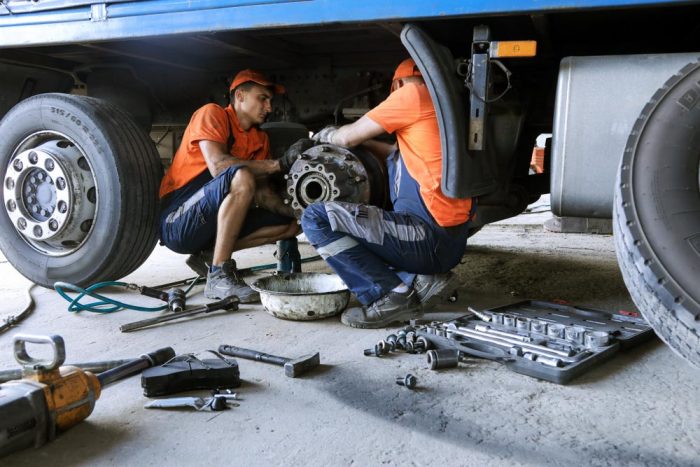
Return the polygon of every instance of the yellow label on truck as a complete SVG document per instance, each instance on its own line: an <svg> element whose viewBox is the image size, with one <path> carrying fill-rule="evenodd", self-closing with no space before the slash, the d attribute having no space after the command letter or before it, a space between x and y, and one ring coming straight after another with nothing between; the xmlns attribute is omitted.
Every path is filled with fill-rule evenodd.
<svg viewBox="0 0 700 467"><path fill-rule="evenodd" d="M493 41L490 45L490 57L494 58L505 57L532 57L536 55L536 41Z"/></svg>

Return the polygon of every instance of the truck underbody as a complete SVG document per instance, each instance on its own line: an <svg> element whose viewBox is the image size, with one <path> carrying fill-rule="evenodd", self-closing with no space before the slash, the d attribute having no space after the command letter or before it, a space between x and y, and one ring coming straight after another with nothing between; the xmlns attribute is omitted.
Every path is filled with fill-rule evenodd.
<svg viewBox="0 0 700 467"><path fill-rule="evenodd" d="M80 155L71 156L70 145L81 144L60 128L32 128L28 98L45 93L63 93L97 98L126 112L109 131L94 124L84 132L108 132L107 141L137 133L137 127L148 131L157 144L160 159L168 161L179 143L179 138L193 111L209 102L225 105L231 75L243 68L259 69L287 87L287 94L274 100L269 129L274 144L283 149L291 137L329 125L351 122L387 97L392 70L409 53L400 33L408 21L450 52L455 68L425 69L429 73L457 76L472 57L472 41L475 29L485 24L492 40L537 40L536 57L502 59L503 68L491 66L484 145L474 164L488 173L491 183L484 190L460 191L465 186L463 169L455 169L454 183L445 192L480 195L476 227L518 214L542 194L557 190L557 213L608 217L612 215L613 183L622 154L604 154L579 141L578 164L563 165L568 150L561 135L557 146L557 123L566 116L567 101L562 104L562 61L570 57L594 57L594 69L608 57L657 56L662 83L681 68L662 58L668 54L700 52L700 4L696 2L589 2L584 6L552 1L547 7L528 2L444 2L421 7L420 2L406 1L402 13L385 4L339 7L328 1L292 2L215 2L119 1L108 4L89 2L28 2L9 0L0 5L0 115L24 119L27 131L0 149L6 153L0 163L5 168L23 150L27 165L30 150L53 144L68 172L80 172ZM157 184L159 167L142 159L154 156L143 141L141 153L125 165L103 166L87 157L93 182L71 182L78 194L97 186L96 202L85 193L80 212L74 233L48 241L44 230L25 234L7 205L11 189L6 186L4 203L9 214L0 228L17 235L2 245L8 257L25 258L28 250L38 254L26 269L47 270L34 279L46 285L64 278L71 262L112 219L99 223L99 207L116 203L115 211L130 211L138 204L140 224L155 223L157 204L110 195L128 187L150 194ZM98 264L87 273L74 272L74 281L86 283L103 277L124 275L140 265L156 241L153 231L128 234L131 214L117 220L119 235L138 239L124 240L122 250L135 241L142 244L135 256L110 269ZM681 320L694 330L700 311L697 294L682 278L674 277L681 292L671 294L671 303L686 303ZM529 174L531 155L537 136L554 133L555 144L547 146L544 174ZM594 110L586 117L606 127L626 126L619 139L623 147L637 116L622 123ZM604 84L586 98L608 103L621 96L609 95ZM467 124L442 130L457 131L458 140L466 137ZM685 267L683 274L699 275L697 262ZM102 170L118 172L113 180L99 180ZM56 230L62 233L69 220L56 217ZM695 333L691 361L700 362ZM604 195L590 202L588 186ZM48 222L49 217L39 205L38 220ZM648 94L637 100L639 109L652 97ZM73 110L89 115L91 104ZM624 70L611 79L627 80ZM441 89L435 88L432 98L440 100ZM115 258L126 252L112 246ZM631 84L629 93L636 96L639 89ZM87 255L84 261L92 264L95 255ZM575 134L587 121L569 130ZM142 14L140 30L133 25ZM582 188L574 196L571 184ZM595 182L606 176L602 189ZM119 243L115 238L101 242Z"/></svg>

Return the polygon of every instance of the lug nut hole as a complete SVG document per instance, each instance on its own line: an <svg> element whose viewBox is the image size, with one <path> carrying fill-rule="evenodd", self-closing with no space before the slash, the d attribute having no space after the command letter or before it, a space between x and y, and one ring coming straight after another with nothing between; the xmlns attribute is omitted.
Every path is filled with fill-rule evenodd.
<svg viewBox="0 0 700 467"><path fill-rule="evenodd" d="M89 171L90 169L89 165L85 157L80 157L77 162L78 165L82 170Z"/></svg>

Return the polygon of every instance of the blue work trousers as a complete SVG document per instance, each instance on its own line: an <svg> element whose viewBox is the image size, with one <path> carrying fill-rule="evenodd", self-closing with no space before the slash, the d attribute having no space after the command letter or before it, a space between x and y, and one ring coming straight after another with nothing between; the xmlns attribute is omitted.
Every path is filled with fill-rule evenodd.
<svg viewBox="0 0 700 467"><path fill-rule="evenodd" d="M468 223L453 227L444 228L426 221L419 216L410 213L386 211L374 206L333 201L313 204L306 208L302 216L303 231L311 243L356 296L362 304L369 305L402 283L410 286L416 274L431 274L447 272L457 265L465 251L468 227Z"/></svg>

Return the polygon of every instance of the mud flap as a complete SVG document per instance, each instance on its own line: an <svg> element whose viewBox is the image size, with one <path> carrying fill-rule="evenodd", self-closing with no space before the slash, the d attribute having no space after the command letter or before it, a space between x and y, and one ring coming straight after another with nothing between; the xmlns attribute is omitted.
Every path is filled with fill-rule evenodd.
<svg viewBox="0 0 700 467"><path fill-rule="evenodd" d="M415 61L428 87L435 107L440 133L443 158L442 173L442 192L448 196L456 198L466 198L488 194L496 190L498 186L490 168L488 151L469 151L467 143L468 130L467 115L468 100L462 83L454 70L453 58L449 49L437 43L415 24L407 23L401 33L401 40L410 55Z"/></svg>

